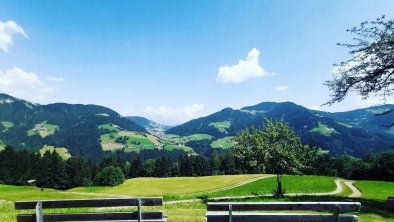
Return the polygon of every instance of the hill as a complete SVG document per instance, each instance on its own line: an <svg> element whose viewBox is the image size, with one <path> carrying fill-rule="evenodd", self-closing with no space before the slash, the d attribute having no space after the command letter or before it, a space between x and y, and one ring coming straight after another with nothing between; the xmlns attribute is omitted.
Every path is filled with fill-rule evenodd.
<svg viewBox="0 0 394 222"><path fill-rule="evenodd" d="M231 141L231 137L236 135L237 131L253 126L261 128L264 124L264 118L281 119L288 123L301 138L304 143L316 143L323 149L335 154L348 154L360 156L366 153L380 151L392 148L394 145L394 137L391 129L383 125L389 123L394 123L394 114L390 113L386 115L381 114L385 112L389 112L394 105L388 105L375 107L347 112L337 113L329 113L312 110L290 102L277 103L271 102L265 102L252 106L244 107L238 110L227 108L208 116L196 119L170 129L165 132L168 134L173 134L181 136L190 136L196 134L207 134L212 136L209 141L201 141L197 143L187 144L193 148L198 147L201 143L209 144L213 148L227 148L232 146Z"/></svg>
<svg viewBox="0 0 394 222"><path fill-rule="evenodd" d="M163 135L165 130L167 130L171 128L171 126L163 125L157 123L146 118L138 116L126 116L126 118L132 121L138 125L144 128L150 133L154 135L159 135L157 136Z"/></svg>
<svg viewBox="0 0 394 222"><path fill-rule="evenodd" d="M94 105L89 105L57 103L53 104L45 105L36 104L9 96L5 94L0 94L0 144L7 144L16 148L37 151L50 147L54 149L59 148L65 149L72 155L82 155L90 157L96 157L108 150L125 149L138 150L143 149L149 145L154 144L146 136L147 131L142 127L126 118L122 117L114 111L105 107Z"/></svg>

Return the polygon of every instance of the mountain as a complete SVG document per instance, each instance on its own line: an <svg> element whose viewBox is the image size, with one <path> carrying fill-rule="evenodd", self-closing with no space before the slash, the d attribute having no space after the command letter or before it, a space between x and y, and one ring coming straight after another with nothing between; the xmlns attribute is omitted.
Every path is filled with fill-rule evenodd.
<svg viewBox="0 0 394 222"><path fill-rule="evenodd" d="M24 148L33 151L52 149L64 150L72 155L83 155L91 157L97 156L104 151L129 148L127 143L118 139L125 136L128 141L132 136L143 138L147 131L142 127L128 119L121 116L114 111L105 107L94 105L89 105L57 103L46 105L37 104L15 98L5 94L0 94L0 147L7 144L20 149Z"/></svg>
<svg viewBox="0 0 394 222"><path fill-rule="evenodd" d="M327 150L333 154L348 154L360 156L366 153L379 151L394 148L394 137L392 128L384 127L383 124L394 123L394 114L389 111L394 105L388 105L375 107L347 112L337 113L330 113L311 110L291 102L276 103L272 102L265 102L252 106L244 107L238 110L227 108L208 116L196 119L170 129L165 132L168 134L173 134L181 136L187 136L205 134L212 136L209 143L205 142L205 144L210 144L212 148L221 148L231 146L230 137L235 136L238 131L252 126L259 127L264 127L264 117L278 120L282 119L289 124L304 143L317 143L322 149ZM188 145L194 147L199 145L195 143ZM385 112L389 114L382 115Z"/></svg>
<svg viewBox="0 0 394 222"><path fill-rule="evenodd" d="M163 125L157 123L146 118L138 116L127 116L126 118L132 121L141 127L145 128L148 132L154 135L163 135L165 131L171 128L171 126Z"/></svg>
<svg viewBox="0 0 394 222"><path fill-rule="evenodd" d="M333 119L341 123L345 123L353 127L363 128L364 129L371 132L391 134L394 135L394 129L393 125L394 115L394 105L390 104L386 104L384 105L371 107L363 109L357 109L352 111L331 113L325 112L318 112L319 114Z"/></svg>

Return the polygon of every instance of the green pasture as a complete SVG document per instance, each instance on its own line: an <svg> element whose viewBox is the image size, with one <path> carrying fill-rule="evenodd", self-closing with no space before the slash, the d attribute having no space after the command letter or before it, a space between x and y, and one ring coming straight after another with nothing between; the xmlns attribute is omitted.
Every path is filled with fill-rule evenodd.
<svg viewBox="0 0 394 222"><path fill-rule="evenodd" d="M147 137L146 135L133 132L127 131L122 130L119 126L112 124L105 124L98 126L98 129L107 130L110 132L100 135L100 142L103 150L109 151L113 151L123 149L127 152L138 152L143 149L153 149L160 144L159 143L156 138L151 137Z"/></svg>
<svg viewBox="0 0 394 222"><path fill-rule="evenodd" d="M54 151L56 151L60 156L62 158L66 160L70 158L71 156L71 154L69 153L67 148L62 147L58 147L46 145L44 145L39 151L40 154L43 155L46 153L44 152L50 151L52 153Z"/></svg>
<svg viewBox="0 0 394 222"><path fill-rule="evenodd" d="M53 135L57 129L58 130L59 130L59 126L58 125L50 124L46 123L46 121L43 122L38 124L36 124L34 128L27 131L27 135L29 136L33 136L38 134L41 138L44 138L50 135Z"/></svg>
<svg viewBox="0 0 394 222"><path fill-rule="evenodd" d="M387 197L390 196L394 196L394 182L374 181L355 181L355 186L362 192L363 196L363 198L378 201L386 201Z"/></svg>
<svg viewBox="0 0 394 222"><path fill-rule="evenodd" d="M217 122L213 122L208 125L216 128L221 132L226 133L227 133L227 129L231 126L231 121L227 120L228 121Z"/></svg>
<svg viewBox="0 0 394 222"><path fill-rule="evenodd" d="M322 135L326 136L330 136L335 133L339 133L333 128L331 128L326 125L319 122L318 125L318 127L316 127L308 131L311 132L320 133Z"/></svg>
<svg viewBox="0 0 394 222"><path fill-rule="evenodd" d="M232 139L235 137L229 136L229 137L225 137L212 142L211 145L212 148L217 148L226 149L234 147L234 143Z"/></svg>
<svg viewBox="0 0 394 222"><path fill-rule="evenodd" d="M13 127L14 125L14 123L9 121L3 121L1 122L0 122L3 126L4 127L7 129Z"/></svg>
<svg viewBox="0 0 394 222"><path fill-rule="evenodd" d="M177 195L181 195L205 192L208 192L217 189L235 184L253 178L259 177L264 175L255 174L257 175L239 175L217 176L191 177L154 178L139 178L129 179L119 186L113 187L82 187L69 190L68 192L96 192L108 194L135 196L168 196L172 198Z"/></svg>
<svg viewBox="0 0 394 222"><path fill-rule="evenodd" d="M335 179L337 179L333 177L313 176L288 176L284 175L286 176L282 176L282 186L285 193L313 193L328 192L336 190ZM237 196L258 195L272 194L276 190L277 184L277 177L273 177L269 178L260 180L241 186L227 190L222 191L209 194L208 193L207 197Z"/></svg>

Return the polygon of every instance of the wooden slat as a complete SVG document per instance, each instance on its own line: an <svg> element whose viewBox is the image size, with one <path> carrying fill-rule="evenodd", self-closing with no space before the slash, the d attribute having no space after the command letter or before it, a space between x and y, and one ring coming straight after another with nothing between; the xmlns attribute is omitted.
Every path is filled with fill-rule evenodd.
<svg viewBox="0 0 394 222"><path fill-rule="evenodd" d="M255 211L262 210L260 211L267 210L305 210L324 211L328 211L333 212L336 205L340 206L340 213L359 210L362 204L358 202L208 202L208 211L228 211L228 206L232 204L232 209L236 211Z"/></svg>
<svg viewBox="0 0 394 222"><path fill-rule="evenodd" d="M107 207L130 206L137 206L137 199L141 199L141 206L159 206L163 205L163 198L149 198L145 197L143 198L118 198L96 199L86 199L64 200L53 200L31 201L15 201L15 209L34 209L37 203L38 202L42 202L42 208L67 208L90 207Z"/></svg>
<svg viewBox="0 0 394 222"><path fill-rule="evenodd" d="M333 215L329 214L291 214L267 213L233 213L232 218L232 222L332 222ZM207 222L228 222L229 220L228 214L223 212L207 212L206 219ZM340 215L338 221L339 222L357 222L357 216L349 215Z"/></svg>
<svg viewBox="0 0 394 222"><path fill-rule="evenodd" d="M108 213L73 213L65 214L67 213L55 214L44 214L44 221L50 222L51 221L80 221L109 220L137 220L138 216L138 212L112 212ZM144 221L147 220L157 219L159 220L164 218L163 212L142 212L142 217ZM21 214L17 216L17 222L36 222L36 214Z"/></svg>

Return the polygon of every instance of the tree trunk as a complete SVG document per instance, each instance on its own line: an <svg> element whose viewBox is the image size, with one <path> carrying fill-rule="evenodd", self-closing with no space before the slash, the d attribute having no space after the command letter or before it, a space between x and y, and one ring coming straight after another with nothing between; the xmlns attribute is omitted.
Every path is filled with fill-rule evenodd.
<svg viewBox="0 0 394 222"><path fill-rule="evenodd" d="M280 174L277 174L277 189L276 196L279 197L283 197L282 185L281 176Z"/></svg>

